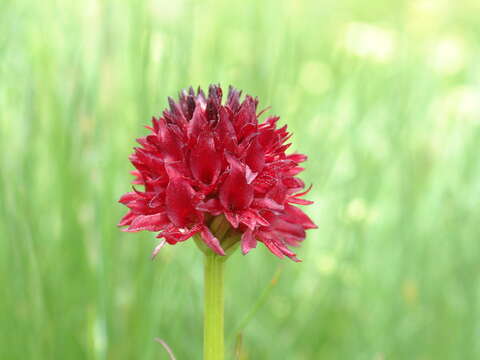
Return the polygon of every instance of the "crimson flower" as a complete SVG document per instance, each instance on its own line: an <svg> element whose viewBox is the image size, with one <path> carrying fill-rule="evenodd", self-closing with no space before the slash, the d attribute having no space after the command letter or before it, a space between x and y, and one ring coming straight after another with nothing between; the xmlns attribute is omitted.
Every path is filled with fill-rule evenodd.
<svg viewBox="0 0 480 360"><path fill-rule="evenodd" d="M303 181L296 176L304 169L298 165L307 159L305 155L284 153L291 144L286 142L290 137L286 126L277 129L278 116L269 117L261 124L258 119L263 112L257 114L258 99L248 95L240 102L241 92L230 86L225 105L222 104L222 89L217 85L210 85L208 96L199 88L195 94L194 89L183 90L177 103L169 97L169 109L164 110L162 117L152 119L151 134L136 140L140 145L129 158L136 169L131 173L136 177L132 184L143 185L144 191L134 189L121 197L119 201L130 209L119 223L128 232L147 231L160 232L156 237L165 239L156 250L155 254L165 242L172 244L184 241L197 234L209 248L220 255L225 255L221 240L214 236L210 227L214 218L223 215L230 225L230 229L240 237L242 251L245 255L260 242L279 258L287 257L299 261L288 246L298 246L305 239L305 230L317 227L310 218L295 205L307 205L313 202L300 198L308 192Z"/></svg>

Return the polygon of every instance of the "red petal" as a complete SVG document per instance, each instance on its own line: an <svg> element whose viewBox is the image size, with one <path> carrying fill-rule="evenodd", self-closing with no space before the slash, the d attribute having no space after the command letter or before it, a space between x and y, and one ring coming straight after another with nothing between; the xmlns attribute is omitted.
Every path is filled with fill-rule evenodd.
<svg viewBox="0 0 480 360"><path fill-rule="evenodd" d="M213 137L211 133L204 132L198 140L198 142L192 150L190 158L190 164L192 173L196 179L208 185L216 182L221 170L222 160L221 156L216 151Z"/></svg>
<svg viewBox="0 0 480 360"><path fill-rule="evenodd" d="M268 226L271 224L257 211L251 211L256 220L258 225L263 226Z"/></svg>
<svg viewBox="0 0 480 360"><path fill-rule="evenodd" d="M194 225L191 229L185 228L180 228L173 226L175 225L170 224L164 231L157 236L157 238L165 238L166 241L171 244L188 240L202 229L202 225L198 224Z"/></svg>
<svg viewBox="0 0 480 360"><path fill-rule="evenodd" d="M222 211L222 207L218 199L211 199L207 201L199 203L196 207L197 211L207 212L213 215L219 215Z"/></svg>
<svg viewBox="0 0 480 360"><path fill-rule="evenodd" d="M251 144L248 149L247 155L245 161L252 171L258 173L262 171L264 167L265 161L265 155L263 147L260 144L256 138Z"/></svg>
<svg viewBox="0 0 480 360"><path fill-rule="evenodd" d="M156 117L152 117L152 122L153 128L155 133L158 132L159 126L159 121Z"/></svg>
<svg viewBox="0 0 480 360"><path fill-rule="evenodd" d="M300 239L304 239L306 235L303 227L301 224L291 223L284 220L278 217L274 222L272 225L276 231L278 231L283 232Z"/></svg>
<svg viewBox="0 0 480 360"><path fill-rule="evenodd" d="M266 195L266 197L267 197L273 200L277 203L280 204L284 204L286 199L287 192L287 188L280 182L278 182L275 186L270 189Z"/></svg>
<svg viewBox="0 0 480 360"><path fill-rule="evenodd" d="M179 227L184 227L197 220L197 213L192 203L192 200L194 196L194 191L188 183L188 182L180 178L172 178L169 183L166 190L166 210L169 218L172 223Z"/></svg>
<svg viewBox="0 0 480 360"><path fill-rule="evenodd" d="M286 218L287 218L289 222L296 223L302 225L304 229L312 229L317 228L317 225L300 209L294 206L290 205L286 205L285 208Z"/></svg>
<svg viewBox="0 0 480 360"><path fill-rule="evenodd" d="M168 127L163 118L159 119L159 128L158 137L160 144L159 144L164 161L167 162L179 161L183 159L183 152L181 146L181 144Z"/></svg>
<svg viewBox="0 0 480 360"><path fill-rule="evenodd" d="M300 262L300 260L296 258L296 254L288 249L281 241L274 241L275 246L285 255L296 262Z"/></svg>
<svg viewBox="0 0 480 360"><path fill-rule="evenodd" d="M140 196L135 192L131 192L124 194L119 200L118 202L123 204L127 204L132 201L137 200Z"/></svg>
<svg viewBox="0 0 480 360"><path fill-rule="evenodd" d="M219 196L220 201L224 208L230 210L241 210L247 208L253 200L253 188L248 184L244 173L241 169L241 164L235 159L226 153L226 155L231 167L230 171L220 189Z"/></svg>
<svg viewBox="0 0 480 360"><path fill-rule="evenodd" d="M243 233L241 240L242 242L242 250L243 254L247 254L251 249L256 247L257 241L254 235L251 230L248 230Z"/></svg>
<svg viewBox="0 0 480 360"><path fill-rule="evenodd" d="M207 128L208 124L207 120L204 113L200 106L197 106L194 111L193 116L188 125L188 138L196 141L201 133Z"/></svg>
<svg viewBox="0 0 480 360"><path fill-rule="evenodd" d="M279 211L283 210L284 206L283 205L278 203L272 199L268 198L257 198L253 201L252 206L258 209L267 209L272 210Z"/></svg>
<svg viewBox="0 0 480 360"><path fill-rule="evenodd" d="M295 161L296 163L300 163L305 161L307 160L307 156L303 154L294 153L294 154L287 155L287 159Z"/></svg>
<svg viewBox="0 0 480 360"><path fill-rule="evenodd" d="M252 124L250 125L257 124L255 100L253 98L247 95L246 99L242 103L238 112L235 116L235 119L233 124L237 134L239 138L243 128L247 125Z"/></svg>
<svg viewBox="0 0 480 360"><path fill-rule="evenodd" d="M215 237L213 235L208 228L209 227L203 226L201 232L201 234L202 238L207 245L208 246L216 253L223 256L226 254L220 244L219 240Z"/></svg>
<svg viewBox="0 0 480 360"><path fill-rule="evenodd" d="M255 123L249 123L244 125L241 129L239 133L237 133L238 138L245 144L245 147L252 137L256 136L258 127L258 125L255 121Z"/></svg>
<svg viewBox="0 0 480 360"><path fill-rule="evenodd" d="M289 204L290 203L301 205L309 205L314 203L313 201L305 200L306 199L301 199L294 197L290 197L288 200Z"/></svg>
<svg viewBox="0 0 480 360"><path fill-rule="evenodd" d="M271 240L267 239L263 239L263 242L271 252L275 255L280 258L284 258L285 255L283 253Z"/></svg>
<svg viewBox="0 0 480 360"><path fill-rule="evenodd" d="M122 218L117 226L121 227L125 226L130 225L132 221L137 215L131 211L128 211L126 215Z"/></svg>
<svg viewBox="0 0 480 360"><path fill-rule="evenodd" d="M239 99L242 93L243 92L239 91L231 86L229 86L229 89L227 97L227 106L234 112L236 112L240 106Z"/></svg>
<svg viewBox="0 0 480 360"><path fill-rule="evenodd" d="M149 200L148 206L151 208L156 208L160 207L164 204L165 200L165 192L163 191L154 195L150 201Z"/></svg>
<svg viewBox="0 0 480 360"><path fill-rule="evenodd" d="M217 136L217 140L220 146L231 152L235 152L237 141L237 137L231 120L233 116L226 107L221 107L219 113L219 120L217 125L215 129Z"/></svg>
<svg viewBox="0 0 480 360"><path fill-rule="evenodd" d="M125 229L125 231L130 232L136 232L145 230L152 231L159 231L163 229L169 222L167 217L165 213L158 213L160 214L146 215L140 215L135 218L132 222L128 229Z"/></svg>
<svg viewBox="0 0 480 360"><path fill-rule="evenodd" d="M229 212L225 212L224 214L226 218L229 222L234 228L238 228L239 224L239 218L238 214Z"/></svg>
<svg viewBox="0 0 480 360"><path fill-rule="evenodd" d="M285 177L287 178L283 178L282 182L288 189L288 193L294 193L300 191L298 190L302 190L305 186L304 182L300 179L295 177Z"/></svg>
<svg viewBox="0 0 480 360"><path fill-rule="evenodd" d="M256 218L247 210L248 211L243 211L241 215L239 215L240 222L246 225L249 229L254 230L257 223Z"/></svg>
<svg viewBox="0 0 480 360"><path fill-rule="evenodd" d="M310 192L311 188L312 190L312 185L310 185L309 188L308 188L304 191L300 193L298 193L292 196L299 197L305 195Z"/></svg>
<svg viewBox="0 0 480 360"><path fill-rule="evenodd" d="M262 238L262 241L273 254L280 258L284 258L286 256L285 255L291 259L296 262L300 262L300 261L297 257L296 259L296 254L287 249L285 246L278 241L273 240L268 238Z"/></svg>
<svg viewBox="0 0 480 360"><path fill-rule="evenodd" d="M148 207L147 202L147 200L142 198L138 198L140 199L129 202L126 206L138 214L149 214L156 213L156 211L152 211L152 209Z"/></svg>
<svg viewBox="0 0 480 360"><path fill-rule="evenodd" d="M288 175L293 176L294 176L300 173L305 170L303 167L298 166L293 168L288 171Z"/></svg>
<svg viewBox="0 0 480 360"><path fill-rule="evenodd" d="M185 128L187 125L187 121L179 105L170 97L168 97L169 106L171 111L172 119L177 125L183 127L181 128Z"/></svg>
<svg viewBox="0 0 480 360"><path fill-rule="evenodd" d="M185 89L183 89L180 98L180 106L187 120L191 120L192 117L196 106L194 93L193 88L190 87L188 94Z"/></svg>

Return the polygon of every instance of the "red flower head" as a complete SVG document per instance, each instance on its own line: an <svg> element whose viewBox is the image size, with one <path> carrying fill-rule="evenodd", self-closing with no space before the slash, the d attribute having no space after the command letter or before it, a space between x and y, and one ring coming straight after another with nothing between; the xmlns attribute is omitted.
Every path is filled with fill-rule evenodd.
<svg viewBox="0 0 480 360"><path fill-rule="evenodd" d="M211 231L213 219L223 214L230 225L230 231L241 236L241 247L245 255L260 241L274 254L281 258L286 256L298 262L295 254L287 247L296 246L305 239L305 230L315 228L315 224L294 204L305 205L313 203L300 197L306 194L303 181L296 177L303 169L299 164L307 159L305 155L284 153L290 145L284 143L291 137L285 126L277 128L278 117L270 117L259 125L257 110L258 100L248 95L240 102L241 92L230 87L226 102L223 106L221 86L210 85L208 98L200 88L196 94L192 88L182 92L177 103L169 97L170 110L164 110L162 118L152 118L151 134L137 140L140 145L129 158L136 169L132 173L136 178L132 183L144 186L144 191L135 190L122 196L119 201L130 209L120 222L118 226L128 226L125 231L134 232L145 230L159 232L158 236L170 244L175 244L198 234L206 245L219 255L225 255L225 250L222 246L222 238Z"/></svg>

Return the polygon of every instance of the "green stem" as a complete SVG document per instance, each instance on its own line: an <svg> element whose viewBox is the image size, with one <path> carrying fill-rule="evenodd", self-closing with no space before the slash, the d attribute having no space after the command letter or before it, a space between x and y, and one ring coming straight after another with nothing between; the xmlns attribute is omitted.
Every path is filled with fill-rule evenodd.
<svg viewBox="0 0 480 360"><path fill-rule="evenodd" d="M224 275L224 261L221 256L211 253L207 253L204 258L204 360L224 360L224 295L223 291Z"/></svg>

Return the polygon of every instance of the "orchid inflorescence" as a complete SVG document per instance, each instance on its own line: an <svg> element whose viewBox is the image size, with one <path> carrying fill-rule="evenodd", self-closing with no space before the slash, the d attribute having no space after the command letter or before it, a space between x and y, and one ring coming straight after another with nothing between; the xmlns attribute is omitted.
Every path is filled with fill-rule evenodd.
<svg viewBox="0 0 480 360"><path fill-rule="evenodd" d="M305 239L305 230L315 228L315 224L297 205L307 205L313 203L301 197L307 193L304 182L296 176L304 169L299 165L307 159L305 155L295 153L286 155L285 151L289 148L287 127L276 128L279 117L273 115L260 124L259 119L263 112L257 113L258 99L247 95L241 102L241 92L230 86L225 104L222 104L222 88L218 85L210 85L208 96L199 88L196 93L192 88L182 91L177 102L169 97L169 106L160 118L152 117L151 133L137 140L140 145L129 158L135 167L133 184L145 186L143 191L136 189L122 196L119 201L130 209L118 224L130 232L146 230L158 233L157 237L165 240L156 249L155 254L165 242L172 244L184 241L195 235L210 249L218 255L226 255L222 238L218 238L212 228L212 223L221 216L231 231L238 235L242 250L245 255L260 242L279 258L287 257L299 261L289 247L298 245Z"/></svg>

